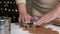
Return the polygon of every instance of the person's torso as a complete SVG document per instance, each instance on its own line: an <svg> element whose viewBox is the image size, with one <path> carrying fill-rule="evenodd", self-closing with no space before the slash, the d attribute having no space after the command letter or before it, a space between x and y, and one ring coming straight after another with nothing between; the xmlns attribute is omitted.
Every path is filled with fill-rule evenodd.
<svg viewBox="0 0 60 34"><path fill-rule="evenodd" d="M56 4L57 4L58 0L32 0L32 7L39 11L40 12L44 13L48 12L54 8L55 8Z"/></svg>

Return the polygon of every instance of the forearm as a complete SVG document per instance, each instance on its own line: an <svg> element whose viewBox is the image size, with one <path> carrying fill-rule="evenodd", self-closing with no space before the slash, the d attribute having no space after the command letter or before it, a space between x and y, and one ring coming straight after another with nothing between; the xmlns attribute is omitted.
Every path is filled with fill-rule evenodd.
<svg viewBox="0 0 60 34"><path fill-rule="evenodd" d="M22 13L26 13L26 4L22 3L18 4L19 13L22 12Z"/></svg>
<svg viewBox="0 0 60 34"><path fill-rule="evenodd" d="M18 7L19 13L20 14L21 12L24 13L22 12L26 13L26 0L16 0L16 3Z"/></svg>

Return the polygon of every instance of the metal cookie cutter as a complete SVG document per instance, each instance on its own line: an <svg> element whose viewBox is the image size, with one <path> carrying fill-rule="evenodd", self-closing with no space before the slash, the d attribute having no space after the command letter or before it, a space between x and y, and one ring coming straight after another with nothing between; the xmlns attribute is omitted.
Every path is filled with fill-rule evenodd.
<svg viewBox="0 0 60 34"><path fill-rule="evenodd" d="M21 26L28 28L32 28L33 26L33 21L29 22L31 23L20 23Z"/></svg>

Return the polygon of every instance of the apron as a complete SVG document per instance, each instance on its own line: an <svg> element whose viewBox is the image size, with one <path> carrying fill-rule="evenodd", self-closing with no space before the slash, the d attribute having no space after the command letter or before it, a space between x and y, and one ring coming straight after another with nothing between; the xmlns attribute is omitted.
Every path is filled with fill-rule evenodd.
<svg viewBox="0 0 60 34"><path fill-rule="evenodd" d="M33 16L39 16L39 17L47 13L53 9L54 7L55 9L55 7L58 2L58 0L32 0L32 12ZM59 0L59 1L60 1L60 0Z"/></svg>

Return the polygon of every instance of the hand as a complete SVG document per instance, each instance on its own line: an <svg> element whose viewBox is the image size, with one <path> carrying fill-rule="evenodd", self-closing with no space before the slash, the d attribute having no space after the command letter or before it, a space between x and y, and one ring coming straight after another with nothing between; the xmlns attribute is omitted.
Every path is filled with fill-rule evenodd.
<svg viewBox="0 0 60 34"><path fill-rule="evenodd" d="M55 19L58 15L60 10L57 10L55 9L50 12L44 15L38 20L33 24L35 25L40 25L44 23L47 23Z"/></svg>
<svg viewBox="0 0 60 34"><path fill-rule="evenodd" d="M22 21L24 23L30 23L30 20L36 20L36 18L31 17L29 14L25 13L20 13L19 20L20 23Z"/></svg>

